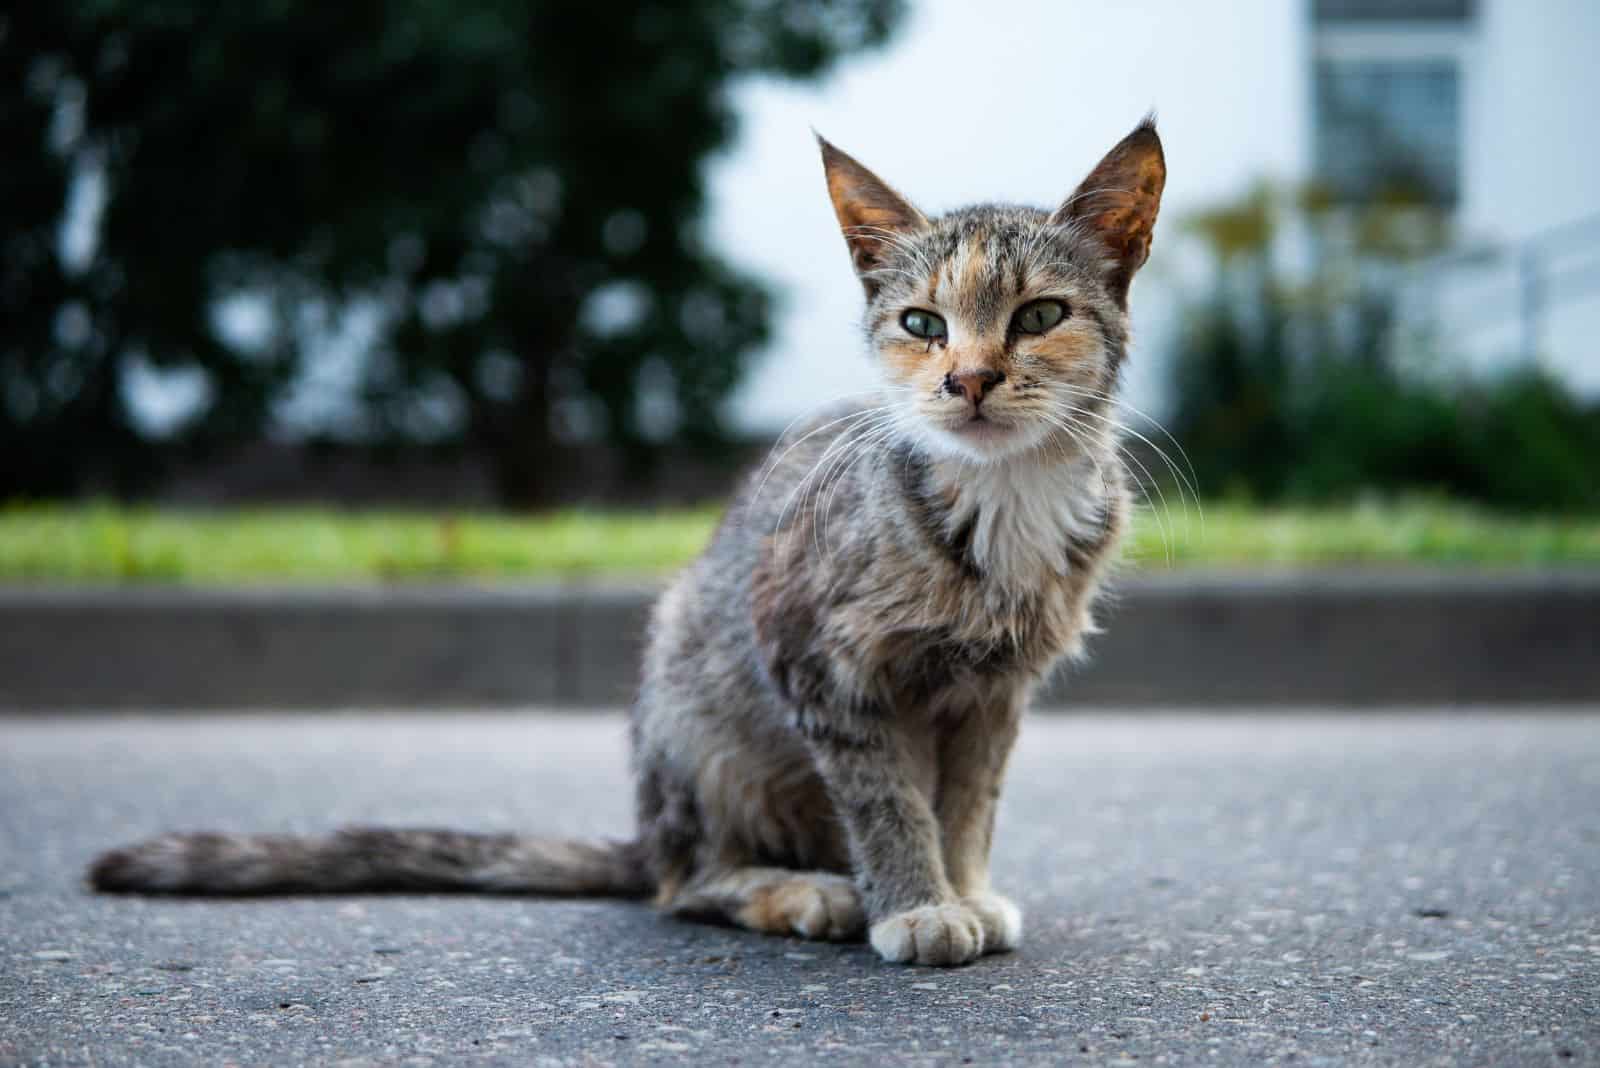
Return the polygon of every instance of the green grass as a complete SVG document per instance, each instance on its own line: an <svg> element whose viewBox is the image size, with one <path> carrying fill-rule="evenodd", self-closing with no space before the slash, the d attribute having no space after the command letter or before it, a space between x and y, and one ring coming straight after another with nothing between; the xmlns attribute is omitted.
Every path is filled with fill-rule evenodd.
<svg viewBox="0 0 1600 1068"><path fill-rule="evenodd" d="M347 583L445 579L504 580L658 575L686 563L706 541L719 515L714 507L646 513L568 511L528 518L488 514L368 513L282 509L207 512L75 505L16 505L0 508L0 582L134 582L186 584ZM1270 510L1214 503L1204 511L1140 512L1127 555L1140 568L1369 565L1491 566L1600 565L1600 518L1510 518L1439 503L1410 502L1335 509Z"/></svg>
<svg viewBox="0 0 1600 1068"><path fill-rule="evenodd" d="M1203 523L1196 512L1141 510L1127 557L1147 568L1194 565L1223 567L1418 566L1538 567L1559 565L1600 566L1600 517L1520 517L1486 512L1462 505L1423 501L1407 501L1332 508L1265 508L1216 503L1205 506Z"/></svg>
<svg viewBox="0 0 1600 1068"><path fill-rule="evenodd" d="M692 558L705 542L718 514L711 508L647 514L565 512L535 517L282 509L199 512L91 507L28 506L0 509L0 579L64 581L145 581L202 584L265 582L333 583L464 578L543 578L613 574L634 575L659 573Z"/></svg>

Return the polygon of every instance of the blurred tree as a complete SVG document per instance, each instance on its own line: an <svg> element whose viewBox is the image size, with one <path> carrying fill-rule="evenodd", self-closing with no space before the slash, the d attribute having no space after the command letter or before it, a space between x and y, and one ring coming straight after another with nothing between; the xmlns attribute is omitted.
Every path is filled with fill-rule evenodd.
<svg viewBox="0 0 1600 1068"><path fill-rule="evenodd" d="M9 5L0 23L0 496L64 494L87 485L128 489L156 455L129 404L141 374L185 386L194 410L169 436L169 447L211 448L260 438L306 365L306 353L359 309L375 327L349 431L368 441L458 442L491 456L506 501L536 502L559 455L562 426L636 447L653 438L716 440L722 401L767 329L768 294L698 245L705 159L735 132L726 96L730 79L750 71L813 76L839 55L883 40L899 14L900 0L687 0L585 4L553 0L354 0L332 4L271 0L249 5L112 0Z"/></svg>

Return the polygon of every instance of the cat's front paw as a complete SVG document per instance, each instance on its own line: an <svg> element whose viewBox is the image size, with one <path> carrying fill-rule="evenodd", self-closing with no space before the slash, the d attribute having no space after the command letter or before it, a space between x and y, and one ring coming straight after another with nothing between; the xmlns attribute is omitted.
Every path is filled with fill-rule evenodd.
<svg viewBox="0 0 1600 1068"><path fill-rule="evenodd" d="M842 941L860 939L865 926L865 916L857 889L849 877L818 872L800 874L757 893L738 915L738 922L753 929L783 934L796 934L806 938Z"/></svg>
<svg viewBox="0 0 1600 1068"><path fill-rule="evenodd" d="M872 946L886 961L935 966L949 966L965 964L979 957L985 950L984 926L980 916L964 904L925 905L892 915L872 925L869 937Z"/></svg>
<svg viewBox="0 0 1600 1068"><path fill-rule="evenodd" d="M1008 898L989 892L962 897L961 903L973 912L981 921L984 937L984 953L1008 952L1014 950L1020 944L1022 931L1022 914L1018 906Z"/></svg>

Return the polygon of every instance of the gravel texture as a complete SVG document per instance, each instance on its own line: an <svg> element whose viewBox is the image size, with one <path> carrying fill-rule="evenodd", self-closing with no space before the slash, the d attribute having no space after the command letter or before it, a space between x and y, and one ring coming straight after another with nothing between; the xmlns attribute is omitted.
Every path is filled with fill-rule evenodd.
<svg viewBox="0 0 1600 1068"><path fill-rule="evenodd" d="M94 897L81 887L80 870L97 850L167 828L319 829L354 820L621 834L631 807L621 717L553 713L0 719L0 1064L799 1064L1600 1064L1600 717L1500 714L1080 716L1032 720L1014 764L995 856L998 884L1022 903L1029 921L1023 950L950 972L883 965L862 946L820 945L670 921L630 903L404 896L209 902Z"/></svg>

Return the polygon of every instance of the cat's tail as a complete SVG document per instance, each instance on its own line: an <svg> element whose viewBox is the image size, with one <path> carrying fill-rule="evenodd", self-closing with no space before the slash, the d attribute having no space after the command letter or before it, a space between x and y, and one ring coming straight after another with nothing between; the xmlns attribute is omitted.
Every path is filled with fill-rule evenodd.
<svg viewBox="0 0 1600 1068"><path fill-rule="evenodd" d="M198 832L170 834L103 854L89 867L88 880L95 889L108 892L185 894L203 896L398 891L448 891L640 897L654 890L643 848L639 843L418 829L347 828L325 836Z"/></svg>

